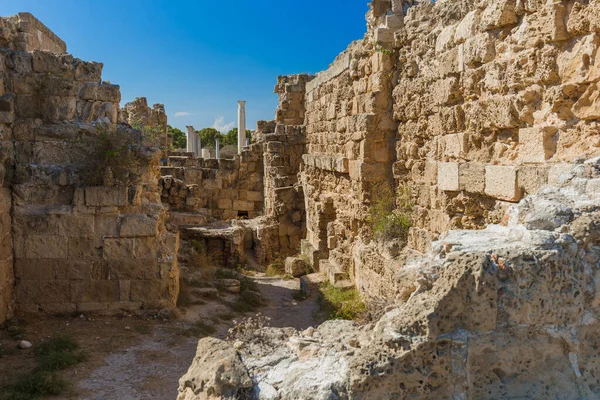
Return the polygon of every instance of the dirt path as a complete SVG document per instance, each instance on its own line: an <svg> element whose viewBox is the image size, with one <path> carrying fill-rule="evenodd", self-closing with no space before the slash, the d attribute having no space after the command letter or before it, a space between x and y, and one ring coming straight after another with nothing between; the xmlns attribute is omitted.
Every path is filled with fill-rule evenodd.
<svg viewBox="0 0 600 400"><path fill-rule="evenodd" d="M217 329L211 336L225 338L234 320L255 314L250 312L244 315L232 313L220 298L203 304L188 307L181 318L174 320L134 316L129 314L111 317L89 315L39 318L28 316L21 321L22 338L38 344L58 333L66 334L74 338L89 356L88 360L63 372L63 376L74 385L70 395L51 398L55 400L113 400L175 399L179 379L187 370L195 354L198 339L204 335L190 330L198 320L209 321ZM267 304L257 311L269 317L271 326L303 329L317 324L313 317L318 306L315 296L302 300L295 300L300 285L298 279L290 280L257 274L254 278ZM0 357L0 387L33 369L36 363L32 350L14 350L18 339L11 336L8 331L0 330L0 349L12 349ZM228 320L218 320L215 315L229 315Z"/></svg>
<svg viewBox="0 0 600 400"><path fill-rule="evenodd" d="M175 399L178 380L187 370L195 354L198 337L187 337L181 334L185 330L185 321L180 326L172 325L157 327L153 333L136 344L121 351L109 354L105 358L105 364L93 370L87 378L79 382L79 399L88 400L113 399ZM258 311L271 318L270 325L276 327L293 327L300 330L316 324L312 316L318 307L315 297L299 301L292 298L299 288L299 280L287 280L262 276L254 277L267 304ZM190 321L223 311L213 304L190 307L183 320ZM224 338L231 323L222 323L214 336Z"/></svg>

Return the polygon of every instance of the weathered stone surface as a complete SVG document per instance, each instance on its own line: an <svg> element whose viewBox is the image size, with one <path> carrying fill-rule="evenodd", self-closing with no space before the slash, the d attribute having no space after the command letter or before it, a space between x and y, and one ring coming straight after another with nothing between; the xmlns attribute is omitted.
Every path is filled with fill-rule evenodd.
<svg viewBox="0 0 600 400"><path fill-rule="evenodd" d="M214 338L203 338L198 343L197 352L192 364L185 375L179 380L178 395L177 400L207 400L217 398L238 398L244 394L249 395L252 388L252 382L244 365L241 361L237 352L230 343Z"/></svg>
<svg viewBox="0 0 600 400"><path fill-rule="evenodd" d="M502 200L511 201L518 201L521 197L521 193L517 179L517 168L510 166L486 166L485 171L485 193L489 196Z"/></svg>
<svg viewBox="0 0 600 400"><path fill-rule="evenodd" d="M285 272L290 275L295 277L299 277L308 274L308 268L305 261L301 258L295 257L288 257L285 261Z"/></svg>

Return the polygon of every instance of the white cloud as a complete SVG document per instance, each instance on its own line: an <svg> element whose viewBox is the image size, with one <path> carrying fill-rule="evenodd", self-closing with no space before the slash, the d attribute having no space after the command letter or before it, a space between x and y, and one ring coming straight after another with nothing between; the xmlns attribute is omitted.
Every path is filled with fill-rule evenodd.
<svg viewBox="0 0 600 400"><path fill-rule="evenodd" d="M236 124L235 122L231 122L226 124L224 122L224 118L225 117L221 116L217 118L216 117L213 127L215 129L222 133L225 133L234 128Z"/></svg>
<svg viewBox="0 0 600 400"><path fill-rule="evenodd" d="M188 112L176 112L174 115L176 118L181 117L192 115L192 113Z"/></svg>

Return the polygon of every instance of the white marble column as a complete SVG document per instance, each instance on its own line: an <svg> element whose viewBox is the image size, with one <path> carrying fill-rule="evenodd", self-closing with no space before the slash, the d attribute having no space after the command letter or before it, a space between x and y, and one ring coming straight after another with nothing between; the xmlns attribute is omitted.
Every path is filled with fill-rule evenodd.
<svg viewBox="0 0 600 400"><path fill-rule="evenodd" d="M220 142L219 138L216 138L215 143L215 157L218 161L220 158Z"/></svg>
<svg viewBox="0 0 600 400"><path fill-rule="evenodd" d="M200 149L201 151L201 145L199 136L196 132L194 135L194 154L196 158L200 158L201 154Z"/></svg>
<svg viewBox="0 0 600 400"><path fill-rule="evenodd" d="M187 152L189 152L193 153L194 151L194 139L195 131L193 126L186 126L187 130Z"/></svg>
<svg viewBox="0 0 600 400"><path fill-rule="evenodd" d="M238 111L238 154L241 154L243 148L245 144L246 120L245 105L246 101L238 101L238 106L239 104Z"/></svg>

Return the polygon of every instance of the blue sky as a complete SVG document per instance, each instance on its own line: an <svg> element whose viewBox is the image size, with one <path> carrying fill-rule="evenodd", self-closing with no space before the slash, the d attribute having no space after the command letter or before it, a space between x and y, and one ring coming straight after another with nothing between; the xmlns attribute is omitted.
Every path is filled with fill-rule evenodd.
<svg viewBox="0 0 600 400"><path fill-rule="evenodd" d="M191 123L198 129L216 124L223 128L237 120L237 100L247 100L248 129L254 129L257 120L274 118L277 97L273 93L276 76L297 73L314 73L326 68L351 41L362 38L366 29L364 15L368 9L367 0L152 0L16 0L0 0L1 16L13 15L20 11L31 12L66 42L69 53L84 60L104 62L103 79L121 86L122 104L140 96L146 96L150 104L164 102L171 125L182 128ZM175 113L190 113L176 118Z"/></svg>

